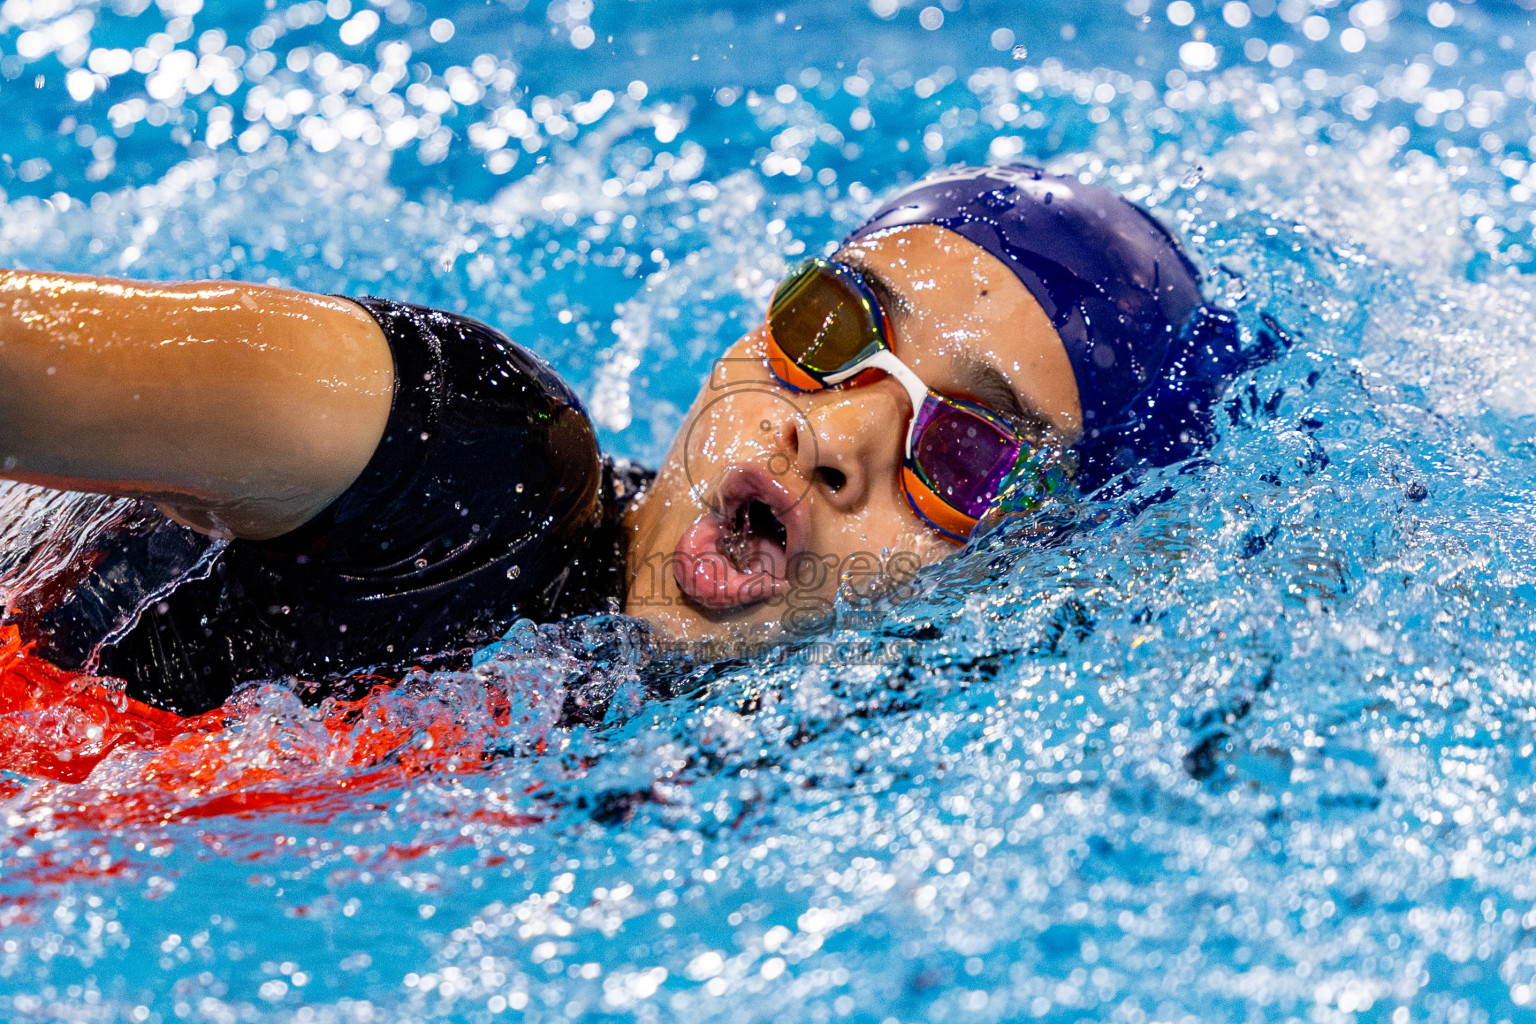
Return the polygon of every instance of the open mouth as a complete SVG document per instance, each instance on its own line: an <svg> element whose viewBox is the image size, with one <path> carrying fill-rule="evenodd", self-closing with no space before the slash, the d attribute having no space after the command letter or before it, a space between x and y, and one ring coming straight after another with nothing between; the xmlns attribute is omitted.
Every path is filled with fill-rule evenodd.
<svg viewBox="0 0 1536 1024"><path fill-rule="evenodd" d="M787 530L767 503L755 498L739 506L734 516L730 518L722 544L723 552L736 569L745 572L760 571L766 563L765 551L780 555L787 549Z"/></svg>
<svg viewBox="0 0 1536 1024"><path fill-rule="evenodd" d="M805 532L805 512L798 499L772 475L758 467L737 467L728 472L708 510L688 529L678 543L673 562L673 575L684 595L696 605L715 612L744 609L771 599L787 585L788 563L793 554L802 549Z"/></svg>

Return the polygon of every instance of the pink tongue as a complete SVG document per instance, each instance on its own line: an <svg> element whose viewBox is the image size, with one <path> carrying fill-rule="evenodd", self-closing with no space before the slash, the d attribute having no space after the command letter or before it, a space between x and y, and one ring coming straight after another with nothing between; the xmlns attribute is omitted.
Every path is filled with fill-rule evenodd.
<svg viewBox="0 0 1536 1024"><path fill-rule="evenodd" d="M711 610L731 610L755 605L771 597L775 588L775 576L782 578L784 573L784 552L775 545L761 538L750 538L746 546L749 556L744 562L755 571L747 572L738 569L722 551L730 533L725 522L717 513L706 513L688 529L678 543L673 568L675 580L684 594L698 605Z"/></svg>

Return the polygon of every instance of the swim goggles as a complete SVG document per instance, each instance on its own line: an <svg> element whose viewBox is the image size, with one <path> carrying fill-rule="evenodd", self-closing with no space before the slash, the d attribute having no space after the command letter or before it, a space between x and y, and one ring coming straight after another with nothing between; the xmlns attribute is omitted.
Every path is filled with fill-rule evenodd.
<svg viewBox="0 0 1536 1024"><path fill-rule="evenodd" d="M1056 489L1060 476L1047 470L1044 448L1019 435L1006 420L980 404L941 394L928 387L893 351L889 318L865 280L854 268L832 260L812 258L799 265L776 289L768 314L768 368L779 381L796 391L813 391L873 380L881 370L904 386L914 411L907 428L901 477L904 493L915 514L940 532L961 542L968 538L985 512L1005 494L1015 498L1023 491L1025 508L1035 503L1029 496Z"/></svg>

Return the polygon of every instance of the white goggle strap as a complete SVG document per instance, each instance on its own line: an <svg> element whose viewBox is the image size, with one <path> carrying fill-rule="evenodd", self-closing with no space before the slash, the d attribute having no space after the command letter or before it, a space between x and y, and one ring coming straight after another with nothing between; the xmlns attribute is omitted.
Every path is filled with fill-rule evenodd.
<svg viewBox="0 0 1536 1024"><path fill-rule="evenodd" d="M928 396L928 388L918 376L890 350L882 348L866 359L843 371L825 378L827 385L832 386L843 383L867 369L880 369L896 379L904 388L911 404L904 451L908 456L912 452L917 416Z"/></svg>

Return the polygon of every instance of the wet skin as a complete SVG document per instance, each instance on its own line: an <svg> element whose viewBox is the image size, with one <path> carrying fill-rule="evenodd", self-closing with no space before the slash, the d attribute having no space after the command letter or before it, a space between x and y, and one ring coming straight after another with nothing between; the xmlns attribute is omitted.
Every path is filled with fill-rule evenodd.
<svg viewBox="0 0 1536 1024"><path fill-rule="evenodd" d="M79 275L0 270L0 477L43 486L150 498L173 518L208 534L259 539L277 536L303 524L346 490L366 466L381 438L390 411L394 373L389 345L370 315L352 302L280 288L235 282L145 283Z"/></svg>
<svg viewBox="0 0 1536 1024"><path fill-rule="evenodd" d="M696 398L656 479L631 512L626 612L649 620L669 637L683 639L760 634L803 609L827 603L839 592L866 595L959 547L916 516L898 479L912 406L903 388L889 377L824 391L797 393L774 380L764 363L766 328L761 326L729 347ZM1040 305L1006 266L979 246L941 227L924 225L892 229L847 245L834 257L860 269L871 282L892 320L894 352L933 390L979 402L1015 421L1026 434L1058 447L1069 446L1080 433L1080 402L1068 355Z"/></svg>

